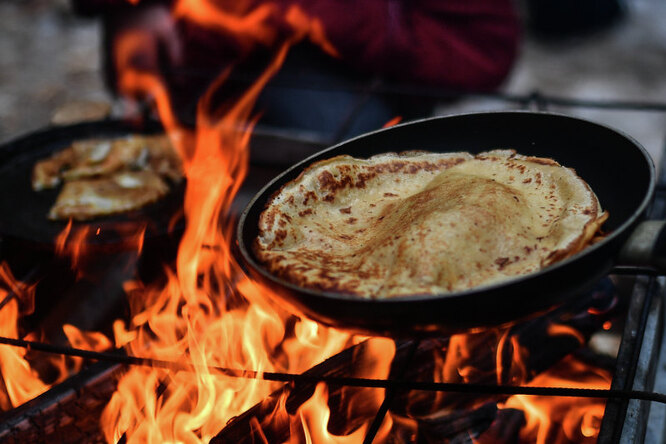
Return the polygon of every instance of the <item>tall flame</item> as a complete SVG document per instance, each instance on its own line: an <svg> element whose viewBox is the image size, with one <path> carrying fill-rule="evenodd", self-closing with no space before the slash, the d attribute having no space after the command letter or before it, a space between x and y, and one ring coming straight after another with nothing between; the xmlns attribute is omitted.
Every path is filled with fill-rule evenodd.
<svg viewBox="0 0 666 444"><path fill-rule="evenodd" d="M568 442L591 443L596 442L604 412L605 401L600 399L586 398L570 398L545 396L533 396L517 395L508 399L505 404L508 408L515 408L523 410L526 414L527 424L520 432L521 441L542 444L553 442ZM529 385L540 386L605 389L610 387L611 375L605 371L593 368L569 356L548 371L536 377Z"/></svg>
<svg viewBox="0 0 666 444"><path fill-rule="evenodd" d="M119 382L117 390L104 412L101 420L106 440L115 442L124 436L130 442L207 441L218 433L232 417L241 413L268 395L277 385L259 379L249 380L230 378L213 367L274 371L301 372L344 348L350 335L298 318L291 329L286 327L290 315L274 304L271 292L245 276L231 253L231 233L230 206L247 172L249 139L256 120L251 114L258 95L282 64L291 45L306 36L323 41L321 26L294 7L285 14L292 31L286 35L270 32L275 13L271 6L248 10L239 16L219 9L211 3L180 1L174 7L175 13L209 26L222 27L237 37L248 37L249 43L275 44L276 52L268 67L235 103L226 106L224 115L214 109L214 93L223 87L230 72L224 72L211 86L198 105L196 132L177 124L163 81L156 74L138 71L131 66L131 55L142 36L138 33L129 33L117 39L116 60L121 69L118 86L127 94L149 96L154 99L162 121L182 157L187 184L184 203L186 227L179 247L175 270L166 269L167 281L164 285L150 285L138 282L128 284L132 316L129 327L117 322L114 326L117 346L124 345L132 355L175 361L187 360L195 365L193 372L141 367L129 369Z"/></svg>
<svg viewBox="0 0 666 444"><path fill-rule="evenodd" d="M26 350L13 347L0 347L0 371L2 386L0 386L0 410L7 410L31 399L46 391L50 386L42 382L36 371L32 369L25 358ZM11 338L19 338L18 320L20 312L33 305L34 301L34 287L27 287L15 279L6 263L1 263L0 268L0 336Z"/></svg>

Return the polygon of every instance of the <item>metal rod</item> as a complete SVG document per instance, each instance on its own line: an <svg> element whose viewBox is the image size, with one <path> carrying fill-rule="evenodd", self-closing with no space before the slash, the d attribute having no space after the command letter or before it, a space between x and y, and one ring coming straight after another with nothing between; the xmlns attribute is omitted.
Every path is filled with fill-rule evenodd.
<svg viewBox="0 0 666 444"><path fill-rule="evenodd" d="M364 438L363 444L372 444L394 399L396 394L396 388L386 389L384 399L377 412ZM412 342L397 377L399 379L403 378L420 344L420 339Z"/></svg>
<svg viewBox="0 0 666 444"><path fill-rule="evenodd" d="M1 302L0 300L0 310L8 303L13 299L18 297L16 295L14 292L9 292Z"/></svg>
<svg viewBox="0 0 666 444"><path fill-rule="evenodd" d="M251 370L234 369L216 366L204 366L193 364L138 357L106 352L98 352L19 339L0 337L0 344L19 347L42 352L73 356L130 365L138 365L182 371L206 370L219 372L227 376L281 382L309 383L314 384L322 382L332 385L357 387L446 392L499 395L522 395L618 399L637 399L657 402L666 404L666 395L654 392L626 390L518 386L478 384L448 383L402 380L387 380L364 378L328 376L271 372L259 372Z"/></svg>

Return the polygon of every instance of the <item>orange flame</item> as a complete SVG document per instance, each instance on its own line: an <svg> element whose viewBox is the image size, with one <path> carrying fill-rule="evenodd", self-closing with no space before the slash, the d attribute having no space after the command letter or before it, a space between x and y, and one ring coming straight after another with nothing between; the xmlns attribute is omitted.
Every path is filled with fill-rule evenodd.
<svg viewBox="0 0 666 444"><path fill-rule="evenodd" d="M102 226L92 229L90 225L73 226L73 221L70 219L65 227L56 237L54 241L56 255L69 260L71 269L76 272L79 279L87 274L87 266L95 262L101 247L95 247L94 239L102 234ZM139 224L118 222L114 224L112 230L115 234L120 240L113 243L113 249L134 252L138 258L142 254L147 224ZM104 234L111 230L105 227ZM132 261L128 260L128 266Z"/></svg>
<svg viewBox="0 0 666 444"><path fill-rule="evenodd" d="M55 251L58 256L70 258L71 264L71 268L76 271L81 263L81 259L85 255L86 249L86 239L88 236L89 230L89 226L83 226L77 229L72 232L72 228L73 224L71 218L68 223L61 233L55 238Z"/></svg>
<svg viewBox="0 0 666 444"><path fill-rule="evenodd" d="M62 328L64 333L72 347L79 349L94 351L102 351L110 349L112 345L111 341L104 335L98 332L88 332L82 331L73 325L69 324L64 324ZM52 358L51 363L59 370L59 378L54 382L59 382L69 375L78 372L83 366L83 358L72 356L65 357L63 356L58 358Z"/></svg>
<svg viewBox="0 0 666 444"><path fill-rule="evenodd" d="M525 412L527 424L521 431L521 439L527 442L546 443L559 441L570 442L596 442L604 411L605 401L599 399L532 396L516 395L508 399L505 403L506 407L521 409ZM606 389L610 387L611 375L602 370L593 368L580 362L569 356L546 372L536 377L529 385L539 386Z"/></svg>
<svg viewBox="0 0 666 444"><path fill-rule="evenodd" d="M290 421L291 438L286 442L290 444L309 443L341 444L362 442L368 430L369 425L368 421L362 422L359 427L359 418L373 418L383 400L384 390L374 389L341 389L342 404L347 406L345 423L353 428L342 435L336 435L328 431L328 425L331 414L328 404L328 389L325 384L321 383L316 386L314 395L299 407L297 414ZM363 378L372 378L383 379L388 377L388 371L395 352L394 342L386 339L374 338L366 342L359 357L359 361L355 362L355 376ZM375 442L383 442L390 432L393 422L392 416L386 415L375 437Z"/></svg>
<svg viewBox="0 0 666 444"><path fill-rule="evenodd" d="M596 442L605 408L605 400L597 399L516 395L506 401L505 406L522 410L526 413L527 424L521 431L520 438L525 442L535 442L541 444L556 442L570 442L591 443ZM569 356L543 374L536 377L529 385L540 386L605 389L610 387L611 375L607 372L582 363Z"/></svg>
<svg viewBox="0 0 666 444"><path fill-rule="evenodd" d="M0 372L2 385L0 387L0 409L7 410L31 399L46 391L50 386L42 382L35 370L31 369L30 365L25 358L26 350L21 348L6 346L0 346ZM34 295L34 286L26 286L15 279L6 263L1 263L0 268L0 314L0 336L12 338L19 338L19 332L18 323L20 311L24 311L22 306L25 300L32 307Z"/></svg>
<svg viewBox="0 0 666 444"><path fill-rule="evenodd" d="M244 46L244 53L250 52L256 45L270 46L284 38L281 33L287 33L293 41L301 40L307 37L330 55L337 56L338 52L327 40L321 22L308 16L297 5L292 5L285 11L276 3L265 2L249 10L249 2L228 2L224 3L196 0L179 0L173 8L173 14L175 18L185 18L202 26L207 27L232 36L236 42Z"/></svg>
<svg viewBox="0 0 666 444"><path fill-rule="evenodd" d="M232 417L246 410L276 389L277 384L260 380L231 378L212 368L220 367L266 371L301 372L344 348L349 341L349 335L304 319L296 319L287 330L289 314L272 302L273 294L244 275L231 252L232 223L228 216L231 203L247 172L249 138L256 119L251 116L252 108L260 92L282 64L291 44L305 37L324 43L322 27L294 6L284 13L284 22L291 26L289 32L275 32L276 8L271 4L247 11L240 4L233 12L223 11L209 3L183 0L174 5L175 15L226 30L249 45L277 45L274 58L263 73L223 115L214 110L213 94L224 85L229 72L222 73L198 104L196 132L189 131L177 122L164 84L157 74L133 69L131 55L141 47L142 31L130 31L116 40L116 64L120 68L119 89L126 94L148 96L154 100L162 121L182 157L187 184L184 205L186 227L179 247L175 269L166 268L167 282L163 285L148 285L139 281L126 284L132 316L127 328L121 321L114 324L115 345L124 345L132 355L175 361L187 360L196 366L193 372L178 372L160 368L132 368L119 380L118 389L104 411L101 422L106 439L114 443L124 435L128 442L158 441L206 441L216 435ZM387 368L393 353L384 349L383 367Z"/></svg>
<svg viewBox="0 0 666 444"><path fill-rule="evenodd" d="M285 10L270 2L251 10L243 1L226 8L204 0L178 0L173 7L174 16L229 34L249 53L256 44L276 48L274 58L256 82L223 115L214 110L213 94L223 86L229 71L219 76L198 105L196 132L179 125L165 83L158 73L135 69L132 57L143 48L148 32L134 29L120 34L114 42L114 58L119 71L118 88L125 95L152 99L172 142L182 156L187 184L184 205L186 225L174 268L166 267L166 283L127 282L125 286L132 314L128 324L118 319L113 326L115 345L136 356L194 364L193 372L164 368L132 367L123 375L100 421L106 441L149 442L199 442L211 440L231 419L270 395L280 384L259 379L231 378L215 367L273 372L300 373L361 339L306 319L294 317L275 304L274 294L245 275L231 253L232 225L229 214L231 203L247 173L249 139L256 120L250 113L261 90L283 63L290 45L307 37L331 54L336 54L320 24L294 5ZM349 427L341 435L329 432L329 394L326 385L318 384L313 395L290 417L286 410L286 397L281 398L269 420L287 423L292 433L287 442L343 444L362 441L383 398L383 389L342 389L335 395L341 397ZM505 331L489 332L494 339L492 369L474 366L474 353L483 336L462 335L451 337L434 371L434 381L474 382L486 373L495 375L498 383L522 383L528 376L523 363L526 351ZM604 404L594 399L564 404L550 398L513 396L504 405L524 409L529 419L520 439L549 443L555 438L584 441L597 435ZM49 388L29 366L23 349L0 347L0 367L3 385L0 389L0 408L8 409L34 397ZM4 264L0 269L0 302L11 293L18 295L0 306L0 335L18 338L18 312L31 310L32 289L18 283ZM609 375L593 372L568 358L554 370L531 381L534 385L608 387ZM386 378L395 352L393 341L374 338L366 342L355 376L369 378ZM55 242L58 254L70 257L74 270L87 261L86 239L101 234L101 228L75 230L70 221ZM90 350L106 350L113 345L105 336L66 325L62 327L72 346ZM408 430L411 437L417 436L415 419L386 415L375 441L385 441L395 425ZM550 335L572 335L582 342L582 335L566 326L551 326ZM140 255L145 230L128 237ZM258 419L251 420L252 428L267 442ZM402 118L397 116L384 126L396 125ZM573 379L560 377L560 371L573 375ZM435 394L435 407L445 394ZM503 365L507 354L512 364Z"/></svg>
<svg viewBox="0 0 666 444"><path fill-rule="evenodd" d="M330 411L327 404L328 394L328 390L324 384L318 384L316 389L314 395L299 408L299 417L305 443L339 444L350 444L362 442L366 432L367 423L352 433L344 436L335 436L328 432L327 427L330 416ZM293 439L289 442L294 444L303 442L296 437L300 437L296 425L292 427L291 435Z"/></svg>
<svg viewBox="0 0 666 444"><path fill-rule="evenodd" d="M571 336L575 338L581 345L585 343L585 339L582 333L573 328L572 327L560 324L551 324L548 329L548 334L552 336Z"/></svg>
<svg viewBox="0 0 666 444"><path fill-rule="evenodd" d="M110 340L103 334L98 332L85 332L70 324L63 325L63 330L70 344L75 348L93 351L103 351L111 348L112 344Z"/></svg>
<svg viewBox="0 0 666 444"><path fill-rule="evenodd" d="M28 361L28 349L0 345L0 410L6 410L28 401L49 389L53 384L61 382L72 373L80 370L83 359L58 355L40 355L40 372ZM0 336L10 338L19 338L19 324L20 316L33 313L34 308L34 292L36 285L26 285L15 279L6 263L1 263L0 268ZM82 332L70 325L66 325L62 328L73 346L89 350L103 350L110 347L110 342L102 333ZM36 331L25 335L23 339L33 341L41 339Z"/></svg>
<svg viewBox="0 0 666 444"><path fill-rule="evenodd" d="M402 116L396 116L385 123L385 124L381 127L386 128L396 125L402 121Z"/></svg>

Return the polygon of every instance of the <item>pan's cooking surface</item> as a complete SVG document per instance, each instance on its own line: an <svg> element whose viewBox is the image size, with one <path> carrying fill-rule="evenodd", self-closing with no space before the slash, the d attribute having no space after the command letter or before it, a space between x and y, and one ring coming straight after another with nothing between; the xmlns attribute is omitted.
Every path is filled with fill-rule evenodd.
<svg viewBox="0 0 666 444"><path fill-rule="evenodd" d="M59 192L60 188L34 192L31 187L31 174L33 166L36 162L67 146L75 140L96 137L121 137L138 131L121 122L113 121L103 121L50 129L30 135L6 144L0 148L0 214L0 236L7 237L39 245L48 246L52 245L55 238L66 226L66 222L50 221L45 217ZM106 217L84 222L76 222L77 228L88 227L96 233L99 227L99 235L88 241L98 244L107 244L119 242L124 235L139 232L145 225L147 236L166 234L170 221L180 212L184 186L180 185L170 191L167 197L142 209L123 214ZM150 127L148 132L155 132L157 128Z"/></svg>
<svg viewBox="0 0 666 444"><path fill-rule="evenodd" d="M257 277L275 288L298 309L322 322L372 333L389 334L439 330L453 332L504 323L548 308L590 285L609 270L616 254L632 228L644 214L654 189L654 168L645 150L629 138L606 127L582 120L554 114L517 112L502 112L463 115L431 119L395 127L350 140L313 156L284 173L260 192L243 214L239 222L238 241L243 258ZM605 240L589 248L584 252L539 272L515 279L504 284L445 295L372 301L300 288L275 278L260 266L249 248L257 235L258 218L270 196L284 184L298 176L304 167L315 161L343 154L361 158L392 151L421 150L440 152L465 151L476 153L494 149L514 149L521 154L552 158L563 165L574 168L596 193L602 205L611 215L604 228L612 233Z"/></svg>

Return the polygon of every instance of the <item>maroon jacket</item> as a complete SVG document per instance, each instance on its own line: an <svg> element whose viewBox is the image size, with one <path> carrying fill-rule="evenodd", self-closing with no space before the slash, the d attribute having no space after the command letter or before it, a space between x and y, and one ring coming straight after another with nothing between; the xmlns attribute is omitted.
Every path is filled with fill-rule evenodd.
<svg viewBox="0 0 666 444"><path fill-rule="evenodd" d="M336 0L324 2L300 0L309 12L323 21L327 36L346 61L356 67L365 71L378 73L397 80L466 89L490 89L498 86L508 73L516 56L519 33L518 23L510 0Z"/></svg>
<svg viewBox="0 0 666 444"><path fill-rule="evenodd" d="M306 13L322 22L326 36L337 50L343 62L359 71L393 80L469 90L489 90L497 87L509 72L517 53L520 32L517 18L512 6L513 0L273 0L283 11L293 4L299 5ZM178 25L185 44L186 62L196 66L207 63L222 66L239 54L231 39L211 30L203 29L195 24L185 22ZM136 7L127 0L72 0L81 13L112 15L120 18L149 3L173 3L169 0L144 0ZM205 55L201 58L195 54L203 51ZM213 0L222 5L224 0Z"/></svg>

